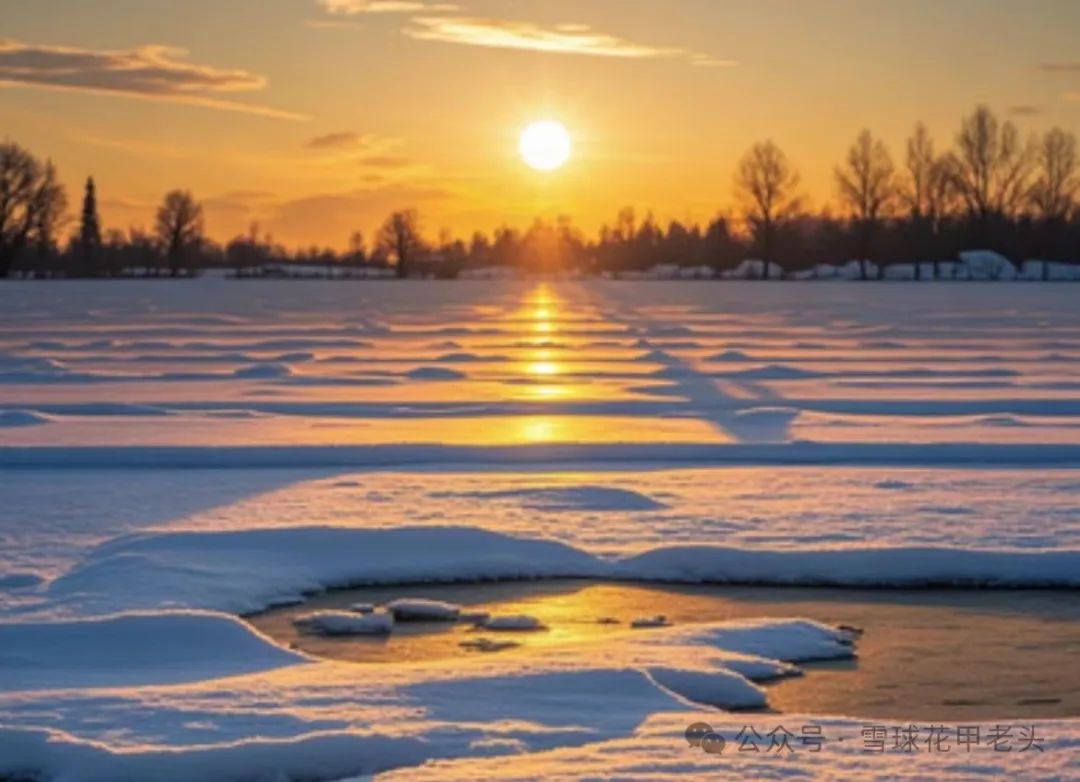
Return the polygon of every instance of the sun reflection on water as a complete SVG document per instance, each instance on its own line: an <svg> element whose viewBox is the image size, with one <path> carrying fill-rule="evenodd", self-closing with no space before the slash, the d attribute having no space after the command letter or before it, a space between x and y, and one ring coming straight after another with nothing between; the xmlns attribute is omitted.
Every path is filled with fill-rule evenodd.
<svg viewBox="0 0 1080 782"><path fill-rule="evenodd" d="M531 303L531 310L528 305L525 310L532 329L535 333L550 336L558 332L556 323L560 302L547 285L541 285L526 300ZM527 378L538 381L553 378L563 373L563 367L554 358L554 353L547 349L538 349L531 352L529 359L523 364L522 369ZM558 385L541 383L529 388L527 394L537 399L550 399L563 398L569 395L569 389ZM534 440L548 438L529 438Z"/></svg>

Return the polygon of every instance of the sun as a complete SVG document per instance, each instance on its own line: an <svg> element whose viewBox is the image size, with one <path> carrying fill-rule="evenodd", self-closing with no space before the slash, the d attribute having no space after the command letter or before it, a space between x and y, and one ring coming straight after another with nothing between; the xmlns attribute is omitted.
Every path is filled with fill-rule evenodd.
<svg viewBox="0 0 1080 782"><path fill-rule="evenodd" d="M522 131L519 143L519 151L525 163L532 168L539 171L552 171L563 166L570 157L572 144L569 134L563 125L555 121L545 120L532 123Z"/></svg>

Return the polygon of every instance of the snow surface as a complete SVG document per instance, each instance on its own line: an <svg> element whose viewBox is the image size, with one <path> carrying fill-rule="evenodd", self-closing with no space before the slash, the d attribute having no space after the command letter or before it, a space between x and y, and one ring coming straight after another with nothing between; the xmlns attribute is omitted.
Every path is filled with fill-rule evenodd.
<svg viewBox="0 0 1080 782"><path fill-rule="evenodd" d="M800 673L799 663L855 655L856 634L800 618L612 630L615 641L545 644L543 653L467 654L446 663L353 665L309 658L260 635L236 615L290 602L334 585L430 583L428 610L447 615L436 581L547 577L786 584L1023 586L1080 584L1080 315L1070 286L897 283L882 286L564 281L288 283L208 280L0 284L0 677L0 774L88 782L214 779L335 780L372 774L433 779L720 778L1075 779L1080 735L1076 720L1041 723L1045 753L867 757L859 751L857 721L716 711L768 705L762 681ZM726 755L720 760L687 747L682 731L702 718L732 736L742 724L775 725L779 718L849 732L854 741L785 760ZM979 253L941 267L950 278L1010 276L1001 260ZM388 625L391 612L313 617L313 628ZM1043 267L1029 261L1015 275L1030 281Z"/></svg>

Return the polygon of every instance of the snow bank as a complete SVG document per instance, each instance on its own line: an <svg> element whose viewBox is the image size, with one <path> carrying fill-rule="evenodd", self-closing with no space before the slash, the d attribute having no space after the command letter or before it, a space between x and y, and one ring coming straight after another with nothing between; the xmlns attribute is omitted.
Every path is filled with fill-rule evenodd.
<svg viewBox="0 0 1080 782"><path fill-rule="evenodd" d="M959 252L960 261L967 270L966 278L973 280L1011 280L1016 278L1017 274L1016 267L1008 259L996 252L985 250L974 250Z"/></svg>
<svg viewBox="0 0 1080 782"><path fill-rule="evenodd" d="M149 533L121 538L95 549L80 566L47 585L47 595L58 607L98 612L176 606L244 613L262 609L269 604L330 587L364 584L596 575L601 569L597 559L583 552L553 541L521 539L477 529L446 527L424 527L393 529L361 529L326 527L309 527L218 532Z"/></svg>
<svg viewBox="0 0 1080 782"><path fill-rule="evenodd" d="M755 279L779 279L783 277L784 271L782 266L774 262L767 262L757 259L746 259L741 262L733 269L726 270L721 273L721 277L725 279L740 279L744 280Z"/></svg>
<svg viewBox="0 0 1080 782"><path fill-rule="evenodd" d="M1080 281L1080 264L1074 264L1050 261L1029 259L1024 261L1017 278L1029 281L1041 281L1045 279L1053 281Z"/></svg>
<svg viewBox="0 0 1080 782"><path fill-rule="evenodd" d="M646 670L649 676L656 684L690 703L726 709L743 709L762 708L768 703L764 691L739 674L723 670L700 670L653 667Z"/></svg>
<svg viewBox="0 0 1080 782"><path fill-rule="evenodd" d="M1080 584L1080 550L1006 551L939 548L863 548L776 550L741 549L707 546L676 546L656 549L618 561L615 573L628 578L673 581L754 584L799 584L803 585L943 587L958 586L1075 586Z"/></svg>
<svg viewBox="0 0 1080 782"><path fill-rule="evenodd" d="M196 608L244 613L325 588L364 584L567 577L726 583L888 586L991 585L995 586L1080 585L1080 550L970 550L943 548L744 549L702 545L663 547L615 560L601 558L573 547L547 540L519 538L465 527L418 527L387 529L311 527L220 532L163 532L124 537L93 550L83 562L47 585L42 596L52 611L110 612L150 608Z"/></svg>
<svg viewBox="0 0 1080 782"><path fill-rule="evenodd" d="M181 751L169 746L114 750L99 742L81 740L58 730L0 727L0 774L12 774L16 780L26 775L64 782L182 782L222 780L329 780L368 775L396 767L419 764L435 753L422 737L400 737L359 730L315 732L281 739L255 738L222 745L189 747Z"/></svg>
<svg viewBox="0 0 1080 782"><path fill-rule="evenodd" d="M217 613L171 611L149 614L130 614L56 622L0 623L0 690L60 689L78 687L134 686L145 683L179 683L263 671L308 661L306 657L282 648L233 616Z"/></svg>

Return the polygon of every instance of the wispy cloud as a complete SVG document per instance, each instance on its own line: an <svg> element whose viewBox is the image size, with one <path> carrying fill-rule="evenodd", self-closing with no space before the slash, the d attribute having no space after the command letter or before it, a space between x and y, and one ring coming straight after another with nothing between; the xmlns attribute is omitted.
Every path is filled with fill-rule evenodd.
<svg viewBox="0 0 1080 782"><path fill-rule="evenodd" d="M1056 62L1050 62L1042 63L1036 66L1040 70L1048 72L1061 72L1080 73L1080 61L1058 61Z"/></svg>
<svg viewBox="0 0 1080 782"><path fill-rule="evenodd" d="M615 58L674 58L685 59L697 65L730 66L737 63L676 47L642 44L594 30L588 26L579 24L565 24L546 27L532 22L484 18L444 16L417 16L412 19L413 25L402 32L415 39L436 41L484 47Z"/></svg>
<svg viewBox="0 0 1080 782"><path fill-rule="evenodd" d="M375 140L373 136L353 131L334 132L314 137L307 142L305 146L310 149L317 150L353 150L360 147L369 147L373 145Z"/></svg>
<svg viewBox="0 0 1080 782"><path fill-rule="evenodd" d="M1042 114L1043 110L1040 106L1029 104L1020 104L1008 107L1007 111L1010 115L1017 116L1036 116Z"/></svg>
<svg viewBox="0 0 1080 782"><path fill-rule="evenodd" d="M397 13L425 13L454 11L458 10L458 6L452 3L432 2L425 0L317 0L317 5L330 14L351 16L362 14Z"/></svg>
<svg viewBox="0 0 1080 782"><path fill-rule="evenodd" d="M306 142L305 148L316 154L315 162L320 165L331 165L336 166L350 162L366 168L401 171L418 168L412 159L395 151L403 142L399 139L352 131L338 131L314 137Z"/></svg>
<svg viewBox="0 0 1080 782"><path fill-rule="evenodd" d="M18 86L117 95L143 99L166 101L285 119L306 119L303 115L266 106L223 98L220 94L262 90L266 84L266 77L239 69L231 69L193 63L186 60L187 50L159 45L148 45L126 50L99 50L62 46L30 44L14 40L0 40L0 87Z"/></svg>

